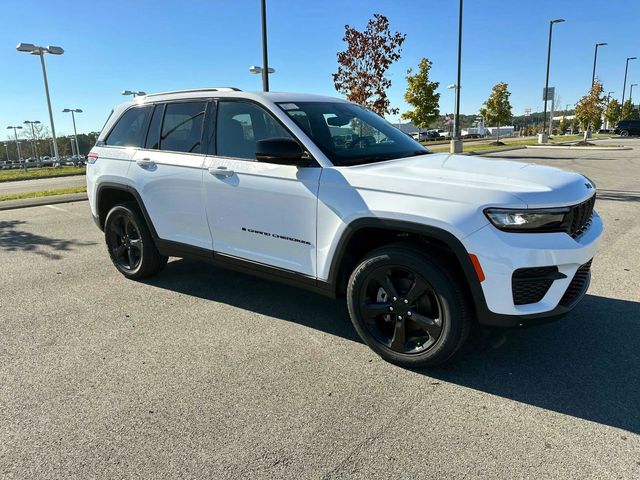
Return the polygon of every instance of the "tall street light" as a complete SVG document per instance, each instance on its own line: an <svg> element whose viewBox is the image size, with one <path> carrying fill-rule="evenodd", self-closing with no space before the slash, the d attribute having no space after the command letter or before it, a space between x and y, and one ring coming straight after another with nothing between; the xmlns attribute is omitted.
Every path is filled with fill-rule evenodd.
<svg viewBox="0 0 640 480"><path fill-rule="evenodd" d="M121 92L121 95L128 96L130 95L134 97L134 98L137 96L142 96L146 95L146 92L142 91L137 91L125 90Z"/></svg>
<svg viewBox="0 0 640 480"><path fill-rule="evenodd" d="M629 100L631 101L632 107L633 105L632 97L633 91L633 87L639 85L637 84L631 84L630 87L630 93Z"/></svg>
<svg viewBox="0 0 640 480"><path fill-rule="evenodd" d="M62 55L64 52L63 48L55 46L50 46L42 47L27 43L19 43L16 48L18 51L32 54L33 55L38 55L40 58L44 81L46 95L54 148L54 154L56 159L56 163L60 166L60 160L58 152L56 135L50 98L48 83L44 58L44 54L47 53L54 55Z"/></svg>
<svg viewBox="0 0 640 480"><path fill-rule="evenodd" d="M549 22L548 52L546 70L546 74L544 96L544 103L543 126L542 135L539 139L539 143L546 143L547 141L546 133L547 115L548 86L549 80L550 58L551 53L552 37L553 25L556 24L565 22L565 19L554 19Z"/></svg>
<svg viewBox="0 0 640 480"><path fill-rule="evenodd" d="M64 113L71 113L73 122L74 136L75 142L76 154L79 161L80 155L77 133L75 118L75 113L80 113L84 112L80 109L72 109L66 108L61 111Z"/></svg>
<svg viewBox="0 0 640 480"><path fill-rule="evenodd" d="M593 67L592 82L591 86L593 87L594 83L595 83L596 65L597 61L598 49L601 46L605 46L609 44L607 43L596 43L595 46L594 60Z"/></svg>
<svg viewBox="0 0 640 480"><path fill-rule="evenodd" d="M268 92L269 90L269 76L268 57L267 34L266 11L266 0L261 0L261 16L262 38L262 57L263 55L262 69L263 91Z"/></svg>
<svg viewBox="0 0 640 480"><path fill-rule="evenodd" d="M18 156L18 163L22 162L22 157L20 147L20 145L17 134L17 130L20 130L24 127L20 126L7 126L7 129L13 129L14 133L17 150Z"/></svg>
<svg viewBox="0 0 640 480"><path fill-rule="evenodd" d="M27 120L22 123L26 125L28 125L27 124L31 126L32 138L32 146L34 157L37 161L38 159L38 154L36 142L36 138L34 125L42 123L39 121L29 121Z"/></svg>
<svg viewBox="0 0 640 480"><path fill-rule="evenodd" d="M622 97L622 101L621 104L624 105L625 94L628 68L629 61L637 59L637 57L627 57L626 62L624 80Z"/></svg>
<svg viewBox="0 0 640 480"><path fill-rule="evenodd" d="M461 71L462 36L463 6L463 0L459 0L459 7L458 30L457 72L457 79L455 91L455 106L454 127L455 125L454 137L451 141L450 148L451 153L461 153L463 148L460 132L460 123L459 119L460 105Z"/></svg>

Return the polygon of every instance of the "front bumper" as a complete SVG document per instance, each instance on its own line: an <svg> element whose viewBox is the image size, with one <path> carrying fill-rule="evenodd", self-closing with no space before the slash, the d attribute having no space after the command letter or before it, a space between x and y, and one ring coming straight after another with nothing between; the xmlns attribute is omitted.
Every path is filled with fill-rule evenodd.
<svg viewBox="0 0 640 480"><path fill-rule="evenodd" d="M603 229L603 222L596 212L594 212L590 228L579 237L575 239L565 233L513 233L503 232L490 225L486 226L463 240L463 244L468 252L476 255L485 274L485 280L480 284L486 308L478 312L480 323L484 325L516 327L542 323L560 317L572 309L585 294L589 285L591 274L580 286L580 291L575 292L570 302L563 299L579 269L594 257ZM564 277L555 280L541 300L534 303L515 305L512 294L512 279L514 271L522 268L541 267L555 266Z"/></svg>

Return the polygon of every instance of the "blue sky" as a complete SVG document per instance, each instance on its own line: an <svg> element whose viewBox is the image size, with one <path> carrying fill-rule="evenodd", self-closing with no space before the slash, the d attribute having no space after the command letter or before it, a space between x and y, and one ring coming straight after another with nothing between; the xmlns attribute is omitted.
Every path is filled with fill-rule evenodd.
<svg viewBox="0 0 640 480"><path fill-rule="evenodd" d="M245 90L260 90L260 76L248 73L248 66L261 63L259 0L113 0L107 1L75 0L25 0L3 4L0 31L0 128L29 119L49 123L38 58L14 50L18 41L65 47L64 56L46 56L56 124L59 134L71 134L71 119L60 111L66 107L84 109L77 119L79 131L99 130L112 107L122 101L121 89L138 89L149 92L206 86L236 86ZM514 114L522 114L526 107L542 110L541 92L544 80L549 19L562 17L568 21L555 27L550 85L556 86L562 105L575 103L590 85L595 42L609 42L599 50L598 73L606 88L621 97L626 56L640 56L640 2L635 0L595 0L571 1L545 0L490 3L478 0L465 0L461 113L476 113L496 82L509 82ZM425 56L433 61L432 79L441 82L441 112L453 111L453 93L445 87L456 80L457 1L405 0L332 0L316 1L268 0L270 65L278 70L271 78L271 90L336 95L331 76L336 69L336 52L345 47L341 41L345 23L362 29L373 13L382 13L390 18L392 29L407 34L401 60L389 70L393 85L388 92L393 105L404 111L405 72ZM630 63L629 83L640 83L640 61Z"/></svg>

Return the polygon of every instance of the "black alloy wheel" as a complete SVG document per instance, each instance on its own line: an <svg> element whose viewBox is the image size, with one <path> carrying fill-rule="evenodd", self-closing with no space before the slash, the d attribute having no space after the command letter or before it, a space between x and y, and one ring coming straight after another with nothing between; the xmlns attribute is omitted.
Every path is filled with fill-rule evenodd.
<svg viewBox="0 0 640 480"><path fill-rule="evenodd" d="M111 252L113 260L120 268L131 271L135 271L139 266L143 257L143 241L141 237L140 231L131 215L125 211L117 213L111 220L106 236L107 244Z"/></svg>
<svg viewBox="0 0 640 480"><path fill-rule="evenodd" d="M360 311L368 330L378 341L394 351L404 354L415 354L423 352L433 346L442 333L443 321L442 308L433 288L422 275L405 267L389 265L381 267L371 272L363 283L361 289Z"/></svg>

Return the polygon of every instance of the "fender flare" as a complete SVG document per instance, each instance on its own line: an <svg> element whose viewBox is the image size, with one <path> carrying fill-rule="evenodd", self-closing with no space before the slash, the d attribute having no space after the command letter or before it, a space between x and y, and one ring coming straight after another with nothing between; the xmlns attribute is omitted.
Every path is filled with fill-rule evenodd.
<svg viewBox="0 0 640 480"><path fill-rule="evenodd" d="M101 182L96 189L96 210L99 216L100 208L100 203L102 195L102 191L106 189L119 190L131 194L136 201L142 213L154 240L159 238L156 230L140 195L136 189L128 185L114 182ZM104 227L104 217L96 219L98 225L102 230Z"/></svg>

